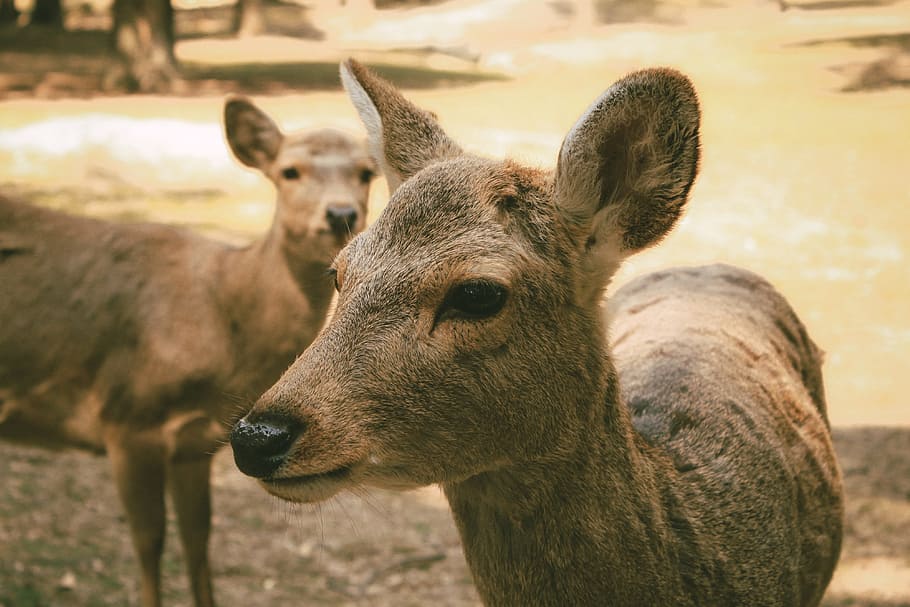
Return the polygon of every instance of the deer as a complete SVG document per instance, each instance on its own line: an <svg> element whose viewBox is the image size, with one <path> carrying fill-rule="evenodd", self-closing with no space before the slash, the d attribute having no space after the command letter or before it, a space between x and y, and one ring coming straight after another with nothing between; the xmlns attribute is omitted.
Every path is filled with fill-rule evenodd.
<svg viewBox="0 0 910 607"><path fill-rule="evenodd" d="M108 455L141 569L140 598L142 607L160 606L160 562L165 534L165 492L171 494L195 606L214 605L207 545L211 526L210 468L213 455L227 441L232 424L243 415L254 397L270 386L318 333L335 293L326 269L344 244L365 226L370 185L377 170L362 139L338 130L323 128L284 134L272 119L245 97L232 97L223 106L226 140L237 159L272 180L278 195L269 231L247 246L232 246L175 226L155 223L117 223L63 213L0 196L0 438L53 448L72 447Z"/></svg>
<svg viewBox="0 0 910 607"><path fill-rule="evenodd" d="M273 495L294 503L326 501L340 491L373 487L401 490L439 483L450 507L479 596L487 606L644 605L818 605L839 557L843 524L842 482L830 435L818 349L788 303L769 283L747 270L721 265L666 270L631 282L602 304L609 281L625 258L660 241L681 217L698 169L700 109L694 87L684 75L668 67L636 71L615 82L584 112L565 137L552 171L465 153L435 119L361 64L351 59L341 65L342 81L368 132L368 147L390 186L391 198L382 214L339 253L332 265L338 297L335 310L315 340L231 430L235 465Z"/></svg>

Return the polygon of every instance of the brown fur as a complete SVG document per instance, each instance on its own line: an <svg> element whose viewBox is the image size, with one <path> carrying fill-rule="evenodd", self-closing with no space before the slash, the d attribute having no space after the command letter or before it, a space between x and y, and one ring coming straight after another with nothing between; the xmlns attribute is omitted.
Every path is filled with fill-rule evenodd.
<svg viewBox="0 0 910 607"><path fill-rule="evenodd" d="M267 491L292 501L316 501L358 484L402 488L441 482L449 501L478 590L486 605L796 605L817 606L839 555L842 510L840 478L825 417L819 355L787 303L767 283L747 272L723 266L673 270L634 282L614 297L616 352L612 354L600 305L602 292L624 257L663 238L681 213L697 169L699 110L689 80L672 70L647 70L624 77L591 106L566 137L554 174L462 154L423 159L420 170L386 153L380 164L405 176L379 220L344 249L335 261L339 298L335 314L310 347L237 425L232 440L245 468L254 469L257 435L283 434L282 451L269 450L270 472L257 474ZM341 71L376 149L436 149L445 136L440 127L364 68L350 61ZM451 306L452 295L477 278L504 289L504 305L492 314L471 317Z"/></svg>
<svg viewBox="0 0 910 607"><path fill-rule="evenodd" d="M0 197L0 433L1 438L53 447L71 446L109 453L142 566L142 605L159 605L158 570L164 531L164 485L168 484L176 507L197 606L213 604L206 547L209 527L209 467L211 456L226 439L226 431L246 410L247 399L269 387L313 338L322 325L333 294L326 268L350 234L363 228L372 163L362 143L330 129L284 136L263 113L241 98L226 104L226 129L229 142L239 159L264 171L278 189L275 220L267 236L245 248L231 247L171 226L156 224L117 224L59 213ZM360 214L356 223L340 231L328 229L327 205L344 205ZM295 180L282 179L281 170L295 165L302 176Z"/></svg>

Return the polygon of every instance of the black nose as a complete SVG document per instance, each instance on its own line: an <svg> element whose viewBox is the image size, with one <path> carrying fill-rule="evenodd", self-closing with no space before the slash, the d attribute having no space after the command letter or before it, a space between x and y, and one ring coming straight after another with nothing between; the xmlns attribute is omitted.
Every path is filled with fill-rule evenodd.
<svg viewBox="0 0 910 607"><path fill-rule="evenodd" d="M326 217L332 231L340 235L346 235L350 233L356 223L358 216L357 210L353 207L346 205L329 205L326 211Z"/></svg>
<svg viewBox="0 0 910 607"><path fill-rule="evenodd" d="M271 475L283 462L292 445L303 429L303 425L298 421L280 417L271 417L251 422L241 419L233 428L230 439L236 465L244 473L252 477L261 478Z"/></svg>

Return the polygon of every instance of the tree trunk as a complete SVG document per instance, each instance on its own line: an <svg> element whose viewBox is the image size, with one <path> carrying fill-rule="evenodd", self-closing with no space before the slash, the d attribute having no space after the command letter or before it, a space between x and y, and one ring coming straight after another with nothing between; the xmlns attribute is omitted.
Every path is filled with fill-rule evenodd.
<svg viewBox="0 0 910 607"><path fill-rule="evenodd" d="M14 24L17 22L19 13L15 6L14 0L0 0L0 25Z"/></svg>
<svg viewBox="0 0 910 607"><path fill-rule="evenodd" d="M63 28L63 12L61 4L61 0L35 0L34 8L31 14L30 24L54 27L59 28Z"/></svg>
<svg viewBox="0 0 910 607"><path fill-rule="evenodd" d="M263 9L263 0L237 0L235 7L233 27L234 31L238 37L247 37L263 33L265 29L265 23Z"/></svg>
<svg viewBox="0 0 910 607"><path fill-rule="evenodd" d="M174 13L170 0L115 0L113 7L113 44L123 64L120 72L115 75L116 85L125 84L128 89L141 92L162 93L171 92L179 78L174 51Z"/></svg>

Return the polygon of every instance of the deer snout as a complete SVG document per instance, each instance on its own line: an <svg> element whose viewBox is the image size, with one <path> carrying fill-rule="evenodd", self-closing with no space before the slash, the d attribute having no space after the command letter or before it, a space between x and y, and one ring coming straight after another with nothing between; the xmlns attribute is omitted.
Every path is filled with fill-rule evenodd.
<svg viewBox="0 0 910 607"><path fill-rule="evenodd" d="M354 227L358 218L358 212L356 208L350 205L344 204L334 204L328 206L326 212L326 218L331 229L336 235L346 236L353 232Z"/></svg>
<svg viewBox="0 0 910 607"><path fill-rule="evenodd" d="M284 417L272 416L251 422L244 418L237 422L231 433L230 439L236 465L243 473L256 478L264 478L270 476L281 466L294 443L304 429L304 425L299 421Z"/></svg>

